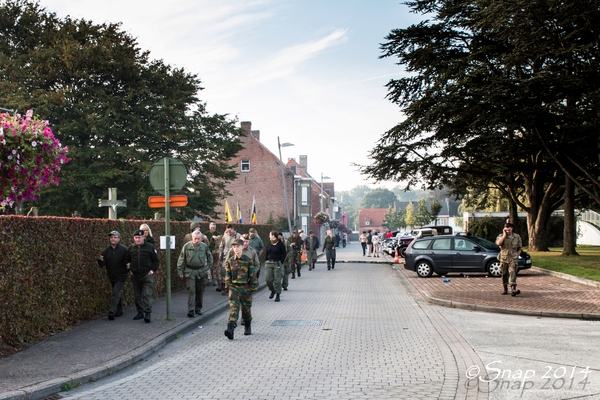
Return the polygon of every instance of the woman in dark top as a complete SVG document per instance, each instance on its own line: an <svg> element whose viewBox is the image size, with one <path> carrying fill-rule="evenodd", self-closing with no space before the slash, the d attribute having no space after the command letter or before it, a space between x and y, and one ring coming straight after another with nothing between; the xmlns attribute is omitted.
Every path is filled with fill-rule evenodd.
<svg viewBox="0 0 600 400"><path fill-rule="evenodd" d="M285 245L279 240L277 232L271 230L270 235L270 241L266 247L265 256L266 260L265 267L266 282L271 292L269 298L271 299L275 296L275 301L279 302L282 289L283 267L283 262L285 261L286 253Z"/></svg>

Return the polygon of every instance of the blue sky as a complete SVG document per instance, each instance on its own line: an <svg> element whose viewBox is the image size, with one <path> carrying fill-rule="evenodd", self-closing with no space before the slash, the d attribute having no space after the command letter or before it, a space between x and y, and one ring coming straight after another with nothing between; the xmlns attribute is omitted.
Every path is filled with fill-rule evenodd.
<svg viewBox="0 0 600 400"><path fill-rule="evenodd" d="M379 45L392 29L405 27L420 20L420 16L408 13L408 8L396 0L175 0L158 2L153 0L40 0L40 4L61 17L85 18L96 23L121 22L122 28L136 38L142 50L149 50L151 59L163 59L166 63L198 75L205 89L199 95L210 113L228 114L242 121L252 121L252 130L260 130L262 143L277 155L277 136L283 142L293 143L294 147L281 148L284 159L308 155L308 172L319 181L321 173L332 178L337 190L348 190L356 186L369 183L351 164L368 164L367 155L382 134L402 119L399 109L385 99L387 81L403 75L403 70L394 64L394 59L379 59Z"/></svg>

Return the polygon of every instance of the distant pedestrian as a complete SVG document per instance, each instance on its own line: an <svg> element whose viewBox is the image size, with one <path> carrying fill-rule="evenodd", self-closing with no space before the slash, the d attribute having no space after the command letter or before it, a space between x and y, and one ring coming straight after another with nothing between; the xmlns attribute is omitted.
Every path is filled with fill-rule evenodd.
<svg viewBox="0 0 600 400"><path fill-rule="evenodd" d="M298 233L302 240L303 241L305 241L308 236L306 233L304 233L303 229L299 229L301 230L298 230Z"/></svg>
<svg viewBox="0 0 600 400"><path fill-rule="evenodd" d="M372 236L373 238L372 232L373 231L369 230L367 232L367 238L366 242L367 246L367 257L371 257L371 256L373 253L373 247Z"/></svg>
<svg viewBox="0 0 600 400"><path fill-rule="evenodd" d="M359 241L361 245L364 257L366 255L367 243L367 236L366 231L363 231L361 235L359 237Z"/></svg>
<svg viewBox="0 0 600 400"><path fill-rule="evenodd" d="M251 326L252 316L251 312L252 300L252 293L258 289L258 282L252 260L243 254L243 246L244 242L241 238L233 241L231 245L233 249L234 255L227 260L225 264L225 287L228 289L230 310L227 329L224 333L231 341L234 337L234 329L236 328L239 315L240 305L242 310L242 315L245 327L244 335L251 335Z"/></svg>
<svg viewBox="0 0 600 400"><path fill-rule="evenodd" d="M216 290L220 292L222 291L221 279L220 268L220 259L218 251L219 244L221 239L220 233L216 229L216 222L210 222L209 227L209 231L205 235L208 240L209 244L209 248L211 252L213 258L212 273L212 281L213 286L217 286Z"/></svg>
<svg viewBox="0 0 600 400"><path fill-rule="evenodd" d="M289 242L285 241L284 237L282 232L278 232L278 237L279 241L285 245L286 255L283 265L282 282L282 290L287 292L289 285L289 278L292 272L292 264L294 255L293 250Z"/></svg>
<svg viewBox="0 0 600 400"><path fill-rule="evenodd" d="M271 299L276 296L275 301L279 303L282 286L283 266L286 256L286 248L282 241L279 240L277 231L270 231L270 242L266 245L265 259L266 257L265 274L266 282L268 287L271 292L269 299Z"/></svg>
<svg viewBox="0 0 600 400"><path fill-rule="evenodd" d="M293 255L291 261L291 269L292 279L295 279L295 273L301 278L301 268L302 262L301 258L303 245L303 241L299 235L298 230L293 230L291 236L287 239L287 243L292 247Z"/></svg>
<svg viewBox="0 0 600 400"><path fill-rule="evenodd" d="M156 249L153 245L144 240L144 230L138 230L133 233L134 244L129 247L126 262L130 264L130 269L132 273L132 280L135 297L135 303L138 314L132 319L138 320L143 318L146 323L151 323L152 303L153 298L152 291L155 273L159 267L159 261Z"/></svg>
<svg viewBox="0 0 600 400"><path fill-rule="evenodd" d="M99 255L97 260L100 267L105 267L109 281L112 287L112 293L108 318L110 320L114 320L115 317L119 317L123 315L121 296L122 291L125 284L129 277L129 271L126 264L128 249L120 243L121 234L117 231L112 231L108 234L110 245Z"/></svg>
<svg viewBox="0 0 600 400"><path fill-rule="evenodd" d="M141 224L139 229L143 231L144 233L144 240L149 243L155 246L155 241L153 237L152 231L148 224L143 223L145 224Z"/></svg>
<svg viewBox="0 0 600 400"><path fill-rule="evenodd" d="M305 247L307 255L307 261L309 265L309 270L314 270L317 259L317 253L320 245L318 237L315 236L313 231L309 231L309 234L305 241Z"/></svg>
<svg viewBox="0 0 600 400"><path fill-rule="evenodd" d="M210 272L213 262L212 255L208 247L202 240L204 235L198 230L191 233L192 241L185 243L179 256L177 266L179 277L186 279L186 288L188 291L188 312L187 316L191 319L195 315L202 315L203 300L203 296L205 288L205 282L210 279Z"/></svg>
<svg viewBox="0 0 600 400"><path fill-rule="evenodd" d="M190 233L189 233L184 236L183 242L184 246L185 244L192 241L192 233L195 231L201 231L200 222L196 221L193 222L191 222L190 227Z"/></svg>
<svg viewBox="0 0 600 400"><path fill-rule="evenodd" d="M513 232L515 226L511 223L506 223L504 226L503 233L496 238L496 243L500 248L501 250L498 256L500 263L503 285L503 295L508 294L508 286L510 283L511 289L511 297L520 294L520 290L517 290L516 278L517 279L518 258L522 251L522 241L521 236Z"/></svg>
<svg viewBox="0 0 600 400"><path fill-rule="evenodd" d="M347 237L348 237L346 232L343 232L342 235L342 247L345 248L347 243Z"/></svg>
<svg viewBox="0 0 600 400"><path fill-rule="evenodd" d="M372 235L373 257L379 257L379 243L380 239L378 234L376 230L374 235Z"/></svg>
<svg viewBox="0 0 600 400"><path fill-rule="evenodd" d="M335 268L336 256L336 240L331 230L326 230L326 236L324 239L322 250L325 253L327 262L327 270L331 270Z"/></svg>
<svg viewBox="0 0 600 400"><path fill-rule="evenodd" d="M259 258L262 257L265 251L265 247L264 243L262 239L258 234L255 228L250 228L248 234L249 242L248 246L255 250ZM254 266L257 274L257 279L259 278L261 266L260 261L259 264Z"/></svg>

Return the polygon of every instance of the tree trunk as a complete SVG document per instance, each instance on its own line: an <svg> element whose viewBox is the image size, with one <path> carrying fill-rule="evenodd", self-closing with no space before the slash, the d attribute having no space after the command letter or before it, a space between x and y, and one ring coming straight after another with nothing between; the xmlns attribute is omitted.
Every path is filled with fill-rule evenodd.
<svg viewBox="0 0 600 400"><path fill-rule="evenodd" d="M536 180L535 177L525 184L525 192L529 206L526 210L527 215L529 239L528 248L529 252L549 251L547 240L547 232L551 214L556 208L558 203L557 194L561 192L561 198L564 193L564 188L555 181L548 184L544 184L542 179Z"/></svg>
<svg viewBox="0 0 600 400"><path fill-rule="evenodd" d="M520 226L519 222L518 217L517 203L511 198L508 198L509 206L509 218L510 222L514 225L514 232L518 234L520 234Z"/></svg>
<svg viewBox="0 0 600 400"><path fill-rule="evenodd" d="M575 217L574 201L575 189L574 182L567 176L565 176L564 210L564 232L563 234L564 238L563 251L562 255L569 256L579 255L576 251L576 240Z"/></svg>

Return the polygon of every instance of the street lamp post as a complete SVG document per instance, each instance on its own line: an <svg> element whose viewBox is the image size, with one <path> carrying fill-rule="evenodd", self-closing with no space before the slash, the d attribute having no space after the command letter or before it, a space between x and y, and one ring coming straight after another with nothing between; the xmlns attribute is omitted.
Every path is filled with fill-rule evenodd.
<svg viewBox="0 0 600 400"><path fill-rule="evenodd" d="M284 198L285 205L288 224L289 233L291 234L292 230L291 225L289 208L285 177L284 174L284 169L282 157L281 152L281 147L287 147L294 146L293 144L286 142L281 144L278 136L278 145L280 162L282 179L283 184Z"/></svg>
<svg viewBox="0 0 600 400"><path fill-rule="evenodd" d="M331 178L327 176L323 176L323 173L321 173L321 184L320 205L320 211L324 211L323 202L324 195L323 190L323 180L326 179L331 179Z"/></svg>

